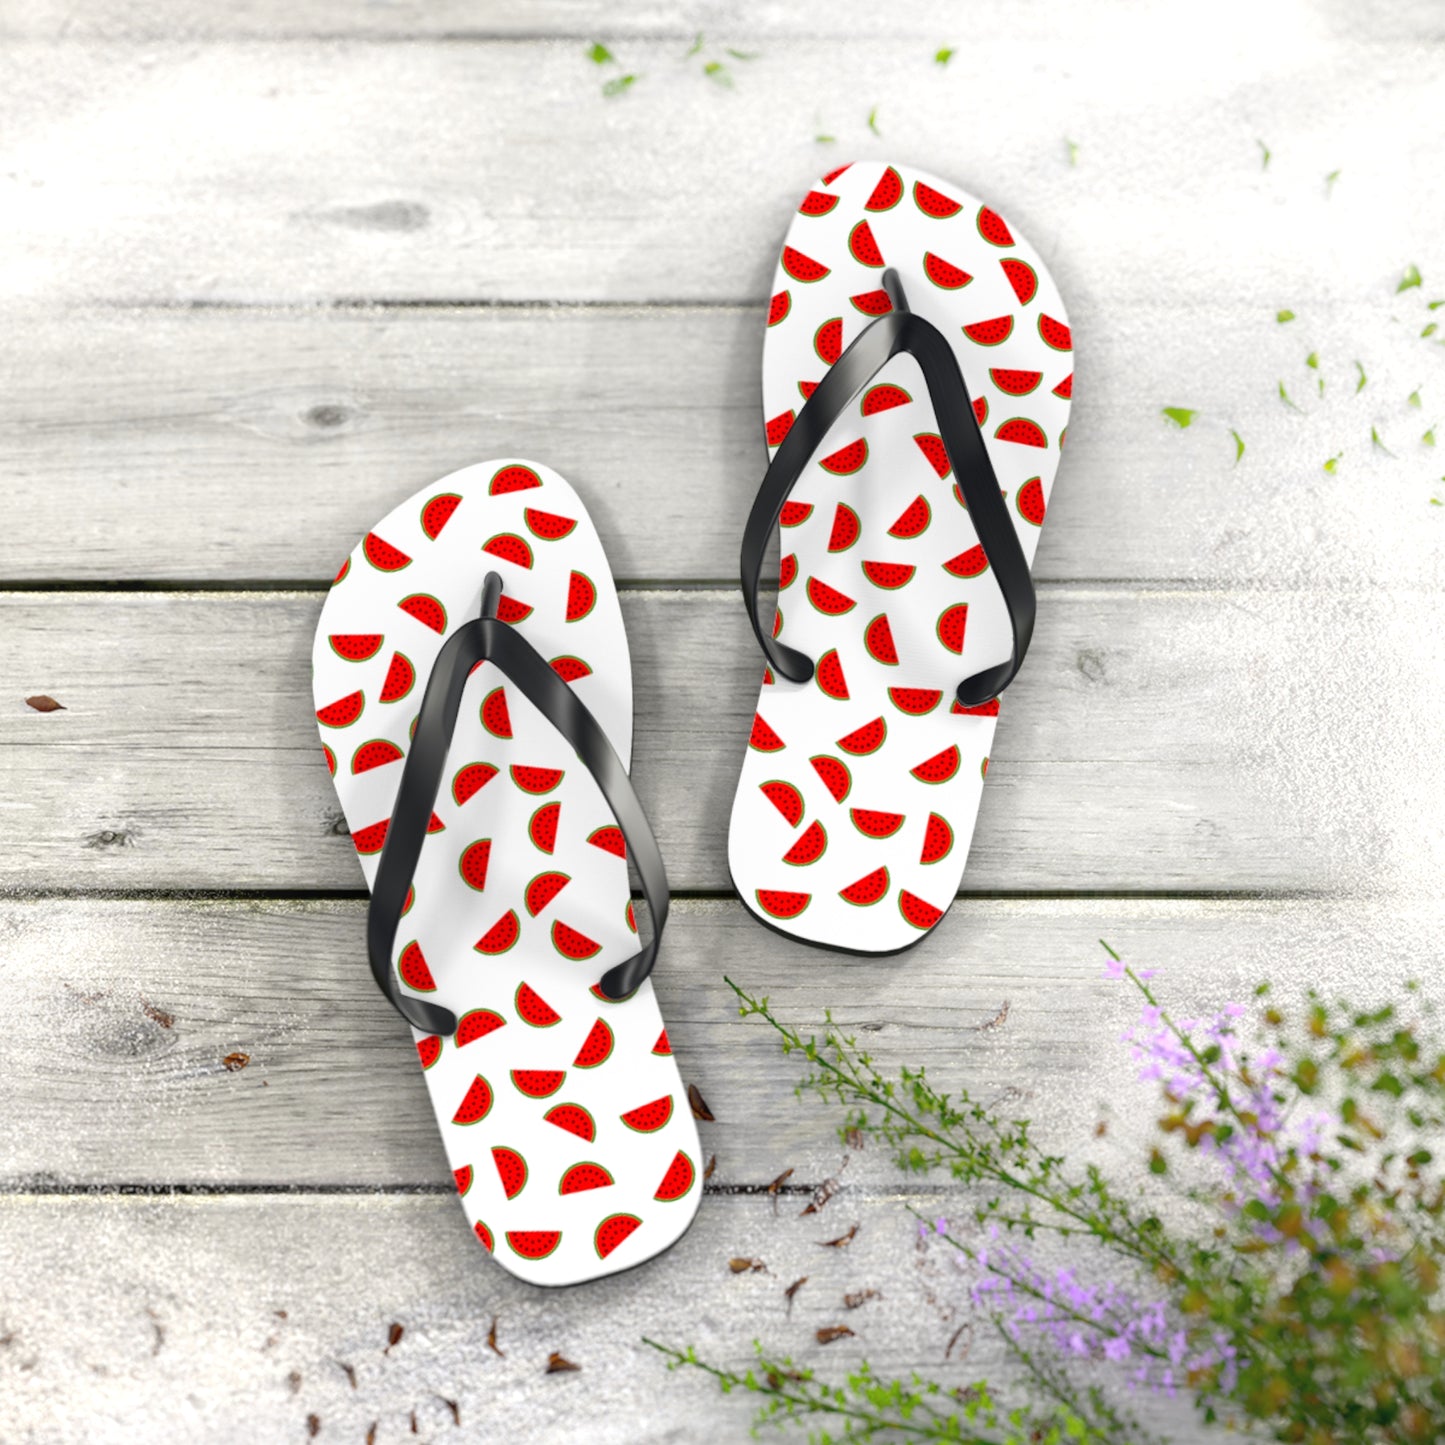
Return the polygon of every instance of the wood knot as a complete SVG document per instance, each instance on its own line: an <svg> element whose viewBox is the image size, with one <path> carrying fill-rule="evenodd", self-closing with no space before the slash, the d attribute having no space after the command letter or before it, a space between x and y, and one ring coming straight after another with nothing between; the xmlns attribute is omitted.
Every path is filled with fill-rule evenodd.
<svg viewBox="0 0 1445 1445"><path fill-rule="evenodd" d="M352 416L350 409L338 403L319 403L309 408L303 415L303 420L308 424L321 430L330 430L343 426Z"/></svg>
<svg viewBox="0 0 1445 1445"><path fill-rule="evenodd" d="M104 829L89 835L83 841L83 846L92 849L114 849L134 846L138 838L138 834L134 829L122 827L111 829Z"/></svg>

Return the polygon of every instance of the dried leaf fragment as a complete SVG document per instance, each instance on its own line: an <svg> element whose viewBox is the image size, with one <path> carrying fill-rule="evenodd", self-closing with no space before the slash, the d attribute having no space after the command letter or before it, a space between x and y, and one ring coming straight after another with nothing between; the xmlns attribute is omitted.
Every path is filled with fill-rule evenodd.
<svg viewBox="0 0 1445 1445"><path fill-rule="evenodd" d="M350 1385L353 1390L357 1389L357 1378L355 1368L350 1364L338 1360L336 1363L345 1375Z"/></svg>
<svg viewBox="0 0 1445 1445"><path fill-rule="evenodd" d="M715 1121L715 1117L695 1084L689 1083L687 1091L690 1107L695 1118L710 1122Z"/></svg>
<svg viewBox="0 0 1445 1445"><path fill-rule="evenodd" d="M290 1391L293 1395L299 1393L302 1385L302 1376L300 1372L296 1370L292 1370L288 1376L288 1384Z"/></svg>
<svg viewBox="0 0 1445 1445"><path fill-rule="evenodd" d="M376 1435L379 1421L373 1421L368 1430L365 1439L365 1445L375 1445Z"/></svg>
<svg viewBox="0 0 1445 1445"><path fill-rule="evenodd" d="M494 1315L492 1319L487 1338L488 1347L498 1356L505 1358L505 1353L499 1347L497 1340L498 1317Z"/></svg>
<svg viewBox="0 0 1445 1445"><path fill-rule="evenodd" d="M580 1372L582 1367L572 1362L557 1352L552 1352L549 1356L545 1373L550 1374L568 1372Z"/></svg>
<svg viewBox="0 0 1445 1445"><path fill-rule="evenodd" d="M844 1299L844 1304L847 1309L854 1310L858 1308L869 1300L881 1297L878 1291L870 1287L862 1290L845 1294Z"/></svg>
<svg viewBox="0 0 1445 1445"><path fill-rule="evenodd" d="M772 1198L775 1212L776 1210L777 1198L780 1188L794 1173L794 1169L790 1167L774 1179L767 1187L767 1194Z"/></svg>
<svg viewBox="0 0 1445 1445"><path fill-rule="evenodd" d="M142 1010L144 1015L164 1029L169 1029L173 1027L175 1020L172 1014L142 999Z"/></svg>
<svg viewBox="0 0 1445 1445"><path fill-rule="evenodd" d="M766 1265L760 1258L734 1257L729 1262L730 1271L735 1274L746 1272L766 1272Z"/></svg>
<svg viewBox="0 0 1445 1445"><path fill-rule="evenodd" d="M995 1015L990 1019L981 1024L973 1026L973 1031L983 1033L993 1031L1001 1027L1007 1022L1011 1006L1011 1001L1005 1000Z"/></svg>
<svg viewBox="0 0 1445 1445"><path fill-rule="evenodd" d="M847 1232L835 1239L819 1242L822 1247L842 1248L848 1246L859 1231L859 1225L856 1221Z"/></svg>
<svg viewBox="0 0 1445 1445"><path fill-rule="evenodd" d="M48 713L58 710L66 710L64 706L48 695L32 695L25 699L26 704L35 711L42 713Z"/></svg>
<svg viewBox="0 0 1445 1445"><path fill-rule="evenodd" d="M944 1353L945 1359L950 1358L952 1351L960 1338L966 1335L967 1339L959 1359L965 1358L971 1349L972 1335L972 1323L966 1320L958 1328L950 1338Z"/></svg>
<svg viewBox="0 0 1445 1445"><path fill-rule="evenodd" d="M320 1434L321 1424L320 1417L315 1414L310 1414L307 1418L308 1437L313 1438Z"/></svg>
<svg viewBox="0 0 1445 1445"><path fill-rule="evenodd" d="M815 1336L819 1344L828 1344L845 1337L854 1337L855 1332L846 1326L829 1326L818 1328Z"/></svg>
<svg viewBox="0 0 1445 1445"><path fill-rule="evenodd" d="M389 1326L388 1337L388 1343L383 1353L388 1356L391 1351L401 1340L404 1334L404 1328L400 1323L394 1322Z"/></svg>
<svg viewBox="0 0 1445 1445"><path fill-rule="evenodd" d="M710 1179L715 1171L717 1162L715 1153L709 1159L703 1175L704 1181Z"/></svg>
<svg viewBox="0 0 1445 1445"><path fill-rule="evenodd" d="M234 1051L223 1058L222 1063L224 1068L230 1072L238 1072L247 1067L251 1060L251 1056L247 1053L240 1051Z"/></svg>
<svg viewBox="0 0 1445 1445"><path fill-rule="evenodd" d="M460 1412L458 1402L449 1398L443 1396L439 1396L443 1403L448 1409L452 1415L455 1426L460 1427Z"/></svg>
<svg viewBox="0 0 1445 1445"><path fill-rule="evenodd" d="M817 1213L841 1190L841 1179L837 1176L831 1176L823 1181L815 1190L809 1202L800 1213L799 1218ZM847 1162L845 1157L844 1168Z"/></svg>
<svg viewBox="0 0 1445 1445"><path fill-rule="evenodd" d="M790 1314L793 1299L798 1290L808 1281L809 1276L803 1276L794 1281L791 1285L786 1288L784 1292L788 1305L788 1313Z"/></svg>

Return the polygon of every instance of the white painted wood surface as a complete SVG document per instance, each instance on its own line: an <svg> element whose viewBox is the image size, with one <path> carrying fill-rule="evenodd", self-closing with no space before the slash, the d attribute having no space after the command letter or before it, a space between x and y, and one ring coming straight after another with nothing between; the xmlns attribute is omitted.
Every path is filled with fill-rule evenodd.
<svg viewBox="0 0 1445 1445"><path fill-rule="evenodd" d="M1161 3L831 6L413 0L118 4L14 0L0 21L0 678L0 830L5 858L0 924L0 1441L266 1441L375 1438L735 1442L749 1411L700 1379L668 1378L639 1340L647 1332L740 1364L753 1337L836 1371L861 1357L963 1383L997 1363L981 1330L966 1363L942 1358L965 1288L944 1260L919 1258L888 1161L855 1154L821 1228L755 1192L786 1169L807 1189L841 1162L831 1116L792 1098L793 1065L731 1008L725 972L810 1024L830 1005L890 1062L917 1062L1021 1109L1066 1150L1112 1119L1100 1159L1125 1170L1149 1118L1117 1039L1131 1008L1099 975L1098 937L1158 966L1183 1008L1211 1007L1263 977L1368 995L1434 968L1445 822L1442 466L1423 434L1445 420L1445 364L1426 304L1445 293L1445 205L1435 174L1445 135L1445 30L1431 1L1224 3L1199 14ZM637 776L679 890L659 990L684 1067L714 1108L712 1193L683 1245L641 1272L561 1297L513 1285L465 1238L401 1030L364 978L357 868L317 753L305 660L322 586L362 529L426 477L508 450L553 462L584 490L623 584L639 701ZM1039 561L1041 625L1028 668L1007 700L962 900L914 955L876 965L802 949L755 927L727 896L723 828L759 672L733 588L739 528L762 464L756 387L761 309L776 241L808 178L857 154L919 161L995 199L1047 255L1070 302L1080 359L1077 410ZM857 1218L864 1227L848 1252L817 1246ZM822 1348L811 1332L842 1321L859 1337ZM731 1254L764 1257L769 1274L731 1276ZM884 1296L850 1315L840 1294L865 1285ZM553 1348L584 1366L580 1375L543 1375ZM1163 1418L1175 1440L1205 1439L1177 1410ZM68 709L42 717L21 700L43 691ZM1162 419L1164 405L1200 411L1186 432ZM962 1204L936 1180L930 1210ZM780 1291L809 1273L789 1317ZM1426 285L1395 292L1412 263Z"/></svg>

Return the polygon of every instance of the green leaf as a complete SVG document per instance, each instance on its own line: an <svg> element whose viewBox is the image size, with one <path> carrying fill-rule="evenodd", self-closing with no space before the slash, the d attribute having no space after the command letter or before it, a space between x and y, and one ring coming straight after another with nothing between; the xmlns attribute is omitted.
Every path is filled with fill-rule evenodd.
<svg viewBox="0 0 1445 1445"><path fill-rule="evenodd" d="M867 124L871 132L875 135L882 135L877 124L878 107L874 106L868 115Z"/></svg>
<svg viewBox="0 0 1445 1445"><path fill-rule="evenodd" d="M1267 170L1269 166L1272 155L1270 149L1262 139L1256 141L1261 153L1262 159L1261 170Z"/></svg>
<svg viewBox="0 0 1445 1445"><path fill-rule="evenodd" d="M1237 466L1245 453L1246 448L1243 440L1239 433L1235 430L1231 429L1230 433L1234 440L1236 448L1235 466Z"/></svg>
<svg viewBox="0 0 1445 1445"><path fill-rule="evenodd" d="M1280 400L1287 406L1294 410L1299 411L1303 410L1290 398L1284 383L1281 379L1278 383L1278 395Z"/></svg>
<svg viewBox="0 0 1445 1445"><path fill-rule="evenodd" d="M1422 444L1432 448L1436 446L1436 440L1434 428L1432 427L1424 433L1421 438Z"/></svg>
<svg viewBox="0 0 1445 1445"><path fill-rule="evenodd" d="M1195 410L1179 407L1166 407L1162 409L1162 414L1182 430L1188 428L1198 414Z"/></svg>
<svg viewBox="0 0 1445 1445"><path fill-rule="evenodd" d="M704 43L704 34L700 31L697 32L691 45L684 55L685 59L697 54L702 50Z"/></svg>
<svg viewBox="0 0 1445 1445"><path fill-rule="evenodd" d="M823 134L819 134L814 137L815 144L831 145L836 143L836 137L831 135Z"/></svg>
<svg viewBox="0 0 1445 1445"><path fill-rule="evenodd" d="M734 83L732 76L723 63L718 61L708 61L703 68L703 73L715 82L726 87L732 87Z"/></svg>
<svg viewBox="0 0 1445 1445"><path fill-rule="evenodd" d="M940 66L947 66L955 52L953 47L942 47L936 51L934 58L935 62Z"/></svg>
<svg viewBox="0 0 1445 1445"><path fill-rule="evenodd" d="M747 52L730 47L725 49L725 53L734 59L743 62L749 62L761 57L761 52Z"/></svg>
<svg viewBox="0 0 1445 1445"><path fill-rule="evenodd" d="M600 42L595 42L588 52L588 58L595 64L601 65L613 62L615 58L611 51Z"/></svg>
<svg viewBox="0 0 1445 1445"><path fill-rule="evenodd" d="M1079 145L1072 140L1066 138L1065 143L1067 149L1068 161L1071 168L1077 166L1080 149Z"/></svg>
<svg viewBox="0 0 1445 1445"><path fill-rule="evenodd" d="M1406 398L1409 405L1418 409L1422 406L1419 389L1418 387Z"/></svg>
<svg viewBox="0 0 1445 1445"><path fill-rule="evenodd" d="M1371 432L1371 437L1372 445L1382 451L1387 455L1394 456L1385 443L1379 432L1378 427L1372 425Z"/></svg>
<svg viewBox="0 0 1445 1445"><path fill-rule="evenodd" d="M1405 272L1396 289L1396 295L1410 288L1418 288L1422 286L1422 277L1417 265L1412 263Z"/></svg>
<svg viewBox="0 0 1445 1445"><path fill-rule="evenodd" d="M1292 310L1286 309L1282 309L1277 312L1276 319L1277 323L1284 324L1291 322L1295 319L1295 314Z"/></svg>
<svg viewBox="0 0 1445 1445"><path fill-rule="evenodd" d="M1154 1147L1151 1151L1148 1167L1151 1174L1160 1175L1167 1173L1168 1169L1167 1161L1163 1155L1158 1149Z"/></svg>
<svg viewBox="0 0 1445 1445"><path fill-rule="evenodd" d="M1434 322L1430 322L1421 330L1420 337L1423 339L1428 338L1434 334L1438 328L1438 324Z"/></svg>
<svg viewBox="0 0 1445 1445"><path fill-rule="evenodd" d="M1365 370L1360 362L1356 361L1353 363L1356 368L1358 373L1358 379L1356 389L1356 394L1363 390L1367 384L1368 379Z"/></svg>
<svg viewBox="0 0 1445 1445"><path fill-rule="evenodd" d="M1339 453L1326 461L1323 465L1323 469L1327 474L1334 475L1337 471L1340 460L1342 459L1343 453Z"/></svg>
<svg viewBox="0 0 1445 1445"><path fill-rule="evenodd" d="M610 80L603 85L602 90L603 95L610 98L624 93L635 83L638 78L635 74L629 73Z"/></svg>
<svg viewBox="0 0 1445 1445"><path fill-rule="evenodd" d="M1341 169L1336 169L1327 174L1325 178L1326 195L1327 199L1331 197L1333 189L1341 174Z"/></svg>
<svg viewBox="0 0 1445 1445"><path fill-rule="evenodd" d="M1306 359L1306 366L1315 370L1319 370L1319 360L1317 352L1311 352Z"/></svg>

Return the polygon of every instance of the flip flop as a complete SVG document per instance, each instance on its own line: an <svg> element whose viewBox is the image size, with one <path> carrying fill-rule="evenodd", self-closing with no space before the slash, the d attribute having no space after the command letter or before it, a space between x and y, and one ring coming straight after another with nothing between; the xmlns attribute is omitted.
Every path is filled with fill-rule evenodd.
<svg viewBox="0 0 1445 1445"><path fill-rule="evenodd" d="M371 894L367 933L371 970L384 994L410 1024L463 1209L479 1240L509 1272L538 1285L568 1284L619 1272L666 1250L689 1226L702 1195L695 1126L649 979L669 903L662 859L626 773L632 738L631 670L623 617L601 542L577 494L559 475L533 463L506 459L468 467L419 492L380 522L342 566L322 611L313 652L315 701L325 753ZM638 869L651 918L651 941L641 946L628 883L628 855Z"/></svg>
<svg viewBox="0 0 1445 1445"><path fill-rule="evenodd" d="M979 804L1001 693L1019 670L1032 632L1035 600L1029 571L1064 439L1072 388L1071 338L1062 302L1039 257L1002 216L951 184L912 169L873 162L842 166L806 195L790 228L777 273L763 352L764 419L771 460L747 524L741 557L744 599L767 664L731 817L728 861L744 905L771 927L806 941L850 952L885 955L912 946L940 921L958 890ZM758 593L765 548L779 525L783 542L778 609L760 616Z"/></svg>

